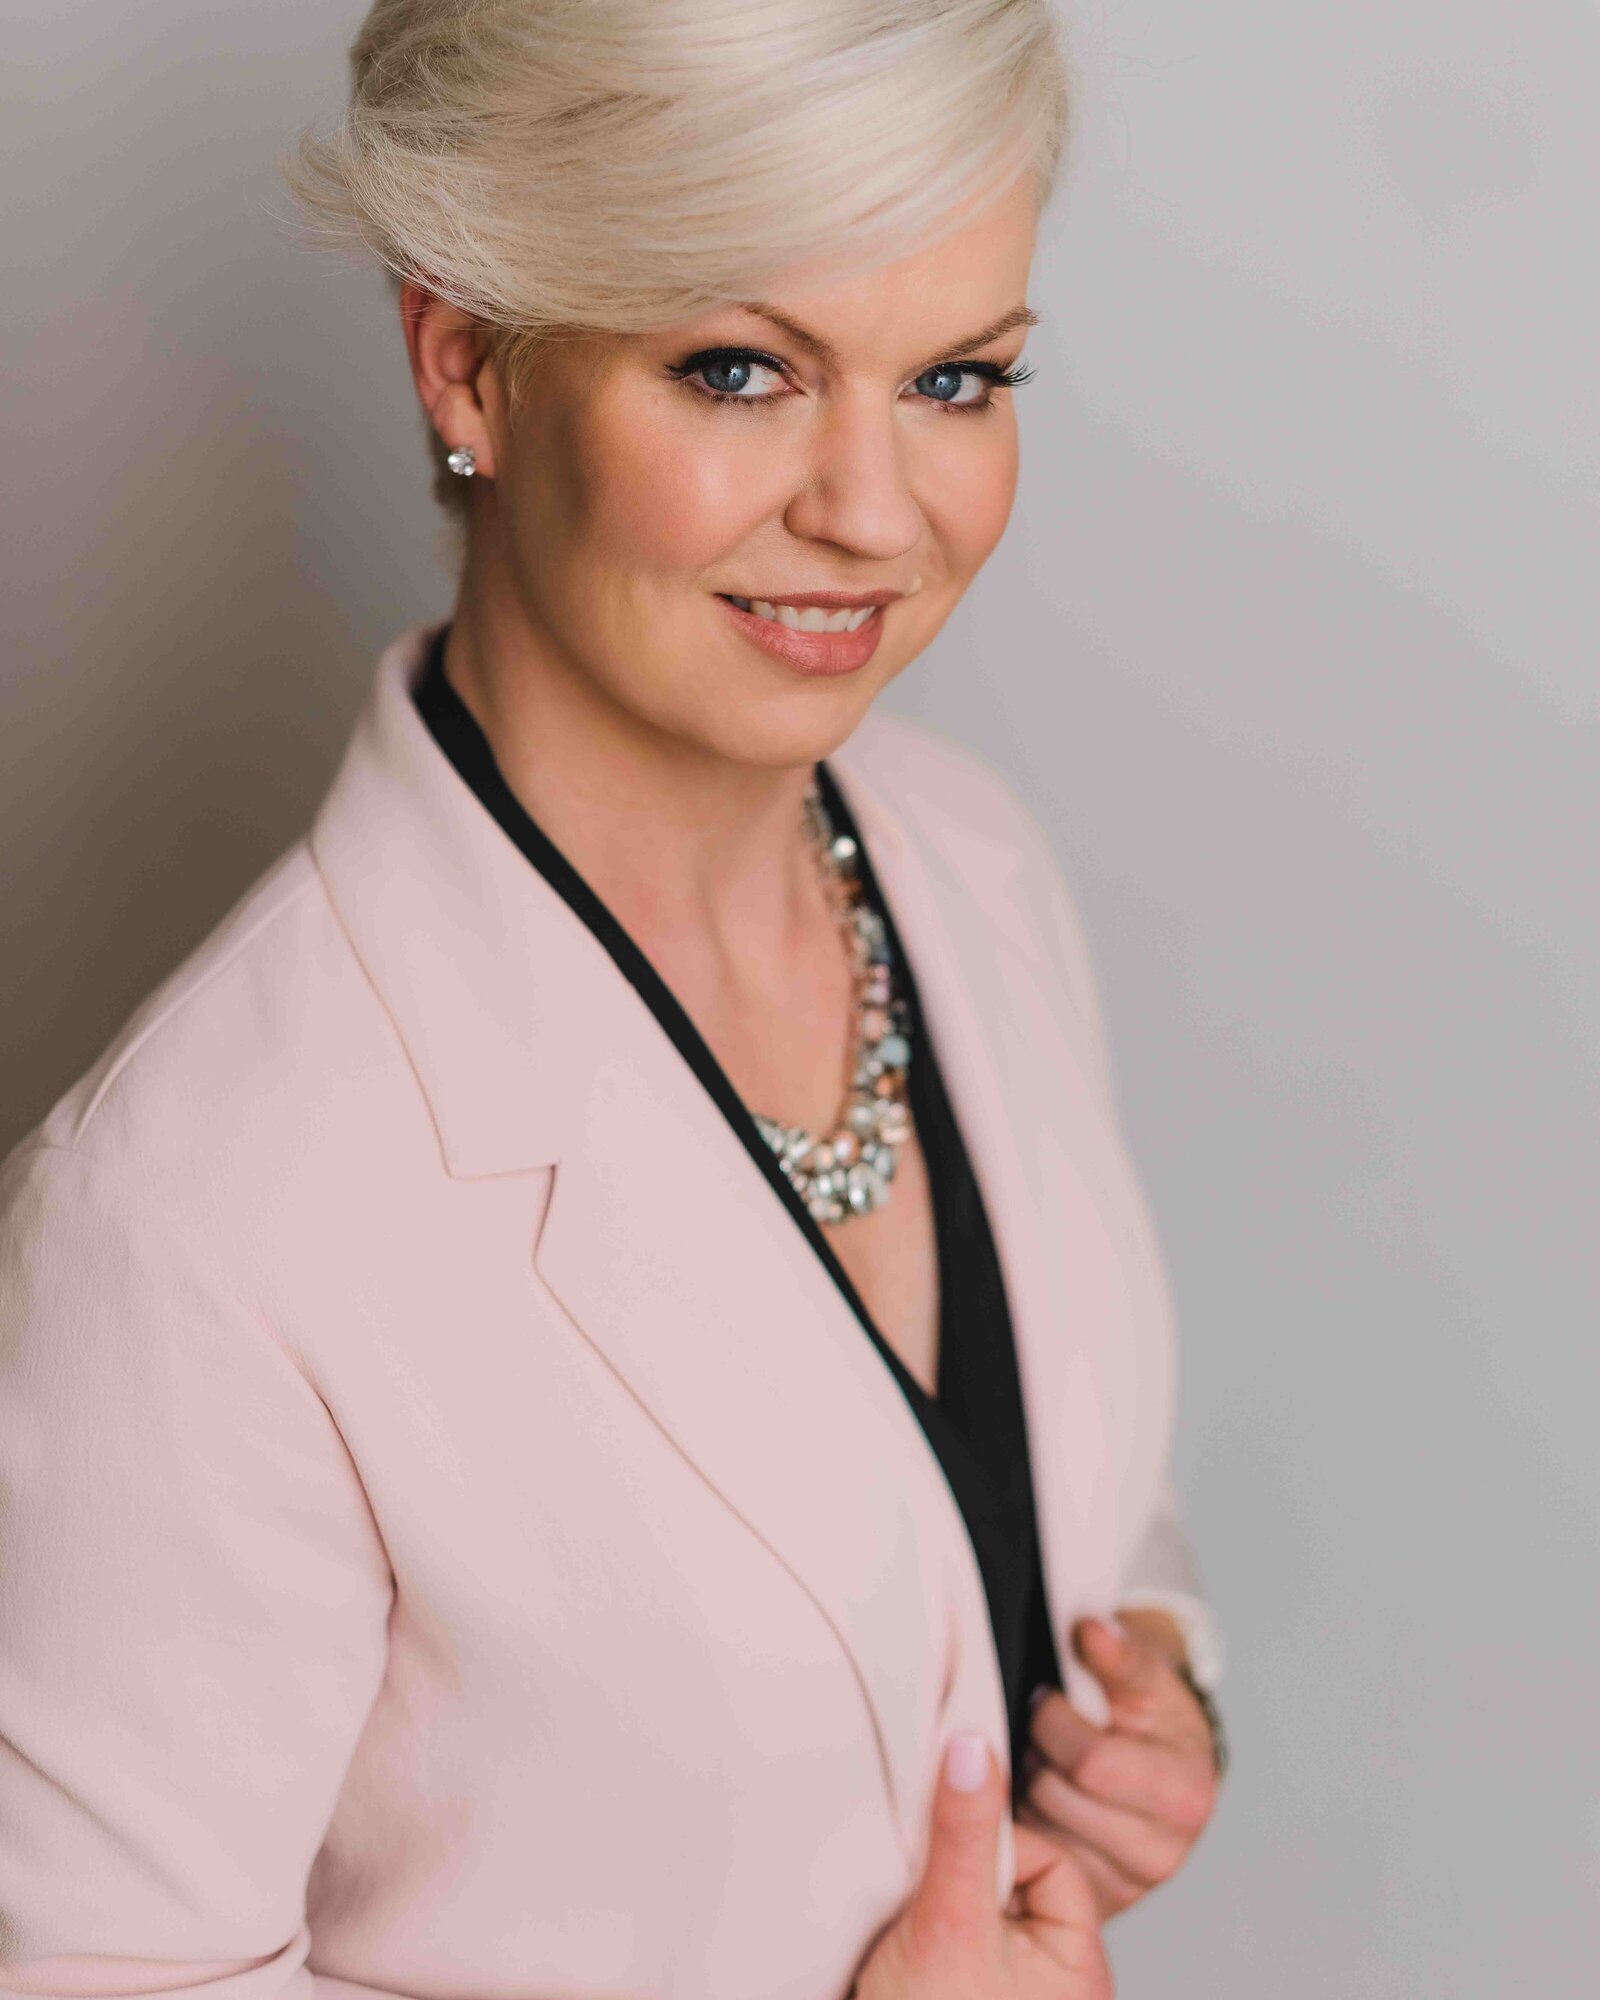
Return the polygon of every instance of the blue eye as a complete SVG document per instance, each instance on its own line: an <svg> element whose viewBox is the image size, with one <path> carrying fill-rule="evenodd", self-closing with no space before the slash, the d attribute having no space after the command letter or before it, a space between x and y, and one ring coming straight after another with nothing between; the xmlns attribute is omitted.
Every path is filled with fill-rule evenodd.
<svg viewBox="0 0 1600 2000"><path fill-rule="evenodd" d="M765 369L770 373L779 373L778 366L747 350L717 350L702 356L691 357L691 362L673 373L698 375L704 378L708 390L714 395L732 400L751 401L766 400L764 395L749 396L741 393L748 385L753 371Z"/></svg>
<svg viewBox="0 0 1600 2000"><path fill-rule="evenodd" d="M951 384L950 394L935 390L928 399L949 409L964 411L982 411L993 407L993 389L1017 387L1032 378L1034 370L1022 365L1008 369L999 364L985 361L943 362L925 371L917 379L919 383L939 381ZM985 385L983 394L972 397L960 397L960 381L963 376L972 376Z"/></svg>
<svg viewBox="0 0 1600 2000"><path fill-rule="evenodd" d="M971 373L976 379L976 372L953 364L941 364L926 371L918 378L918 382L941 381L950 385L948 394L941 388L929 392L934 400L954 403L958 401L961 379Z"/></svg>
<svg viewBox="0 0 1600 2000"><path fill-rule="evenodd" d="M750 348L724 347L698 351L666 369L671 378L698 382L697 393L724 404L764 405L781 400L781 390L748 393L753 374L765 371L781 379L785 372L782 362ZM1035 371L1024 365L1008 369L989 360L938 363L915 378L919 385L933 381L948 385L926 394L924 399L947 410L976 413L993 407L993 389L1016 387L1030 379ZM960 395L961 378L972 376L985 385L984 393L975 397Z"/></svg>

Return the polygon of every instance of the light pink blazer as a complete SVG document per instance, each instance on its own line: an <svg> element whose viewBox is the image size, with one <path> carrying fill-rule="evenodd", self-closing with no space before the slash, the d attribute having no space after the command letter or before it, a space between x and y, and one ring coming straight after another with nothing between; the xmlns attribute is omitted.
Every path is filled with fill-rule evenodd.
<svg viewBox="0 0 1600 2000"><path fill-rule="evenodd" d="M953 1495L907 1401L814 1252L694 1073L601 945L496 825L433 742L407 693L430 631L415 627L385 651L341 767L309 830L258 880L0 1170L0 1994L202 1993L205 1998L672 1996L672 2000L833 2000L918 1877L941 1746L956 1727L981 1728L1005 1766L1007 1722L982 1580ZM925 727L878 712L832 758L911 956L993 1225L1014 1315L1050 1604L1075 1699L1105 1713L1064 1635L1080 1614L1141 1600L1176 1608L1214 1675L1217 1643L1165 1479L1174 1412L1173 1316L1157 1243L1119 1128L1083 937L1045 839L987 764ZM995 1894L1009 1895L1015 1858L1006 1823Z"/></svg>

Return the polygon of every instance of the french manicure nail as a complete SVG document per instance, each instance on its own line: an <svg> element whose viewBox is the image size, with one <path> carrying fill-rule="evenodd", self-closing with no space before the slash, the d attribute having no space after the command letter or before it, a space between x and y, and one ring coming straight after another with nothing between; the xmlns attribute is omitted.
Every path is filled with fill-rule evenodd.
<svg viewBox="0 0 1600 2000"><path fill-rule="evenodd" d="M979 1789L987 1778L989 1756L987 1743L979 1731L963 1730L952 1735L946 1750L945 1769L949 1782L957 1789L970 1792Z"/></svg>

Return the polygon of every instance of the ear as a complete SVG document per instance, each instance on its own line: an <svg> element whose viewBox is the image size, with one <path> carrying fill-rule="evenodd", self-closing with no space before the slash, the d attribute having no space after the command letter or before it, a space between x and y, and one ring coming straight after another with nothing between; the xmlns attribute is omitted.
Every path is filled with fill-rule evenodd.
<svg viewBox="0 0 1600 2000"><path fill-rule="evenodd" d="M401 285L399 311L418 400L438 435L450 450L469 446L475 454L478 472L492 479L495 470L492 432L481 379L488 361L481 322L409 279Z"/></svg>

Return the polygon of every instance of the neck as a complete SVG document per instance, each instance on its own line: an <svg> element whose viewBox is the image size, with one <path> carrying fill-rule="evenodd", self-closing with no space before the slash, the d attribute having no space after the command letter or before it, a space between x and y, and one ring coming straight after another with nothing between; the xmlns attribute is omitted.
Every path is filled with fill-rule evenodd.
<svg viewBox="0 0 1600 2000"><path fill-rule="evenodd" d="M758 766L731 761L624 708L493 593L474 592L463 583L443 661L447 677L484 732L507 784L530 814L640 942L698 932L732 959L780 961L823 909L824 894L804 832L802 806L811 766Z"/></svg>

